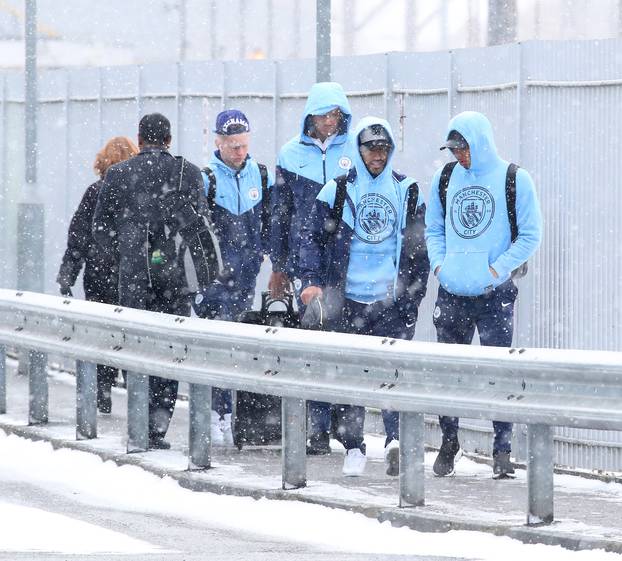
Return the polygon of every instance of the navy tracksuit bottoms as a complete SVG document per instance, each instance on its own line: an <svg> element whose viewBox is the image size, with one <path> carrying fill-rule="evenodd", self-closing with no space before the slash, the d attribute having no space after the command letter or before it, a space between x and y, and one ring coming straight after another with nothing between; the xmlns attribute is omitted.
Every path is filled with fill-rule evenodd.
<svg viewBox="0 0 622 561"><path fill-rule="evenodd" d="M392 303L378 302L371 304L365 304L346 299L344 305L342 322L338 331L355 334L368 335L410 340L414 337L415 328L414 324L407 326L408 320L400 314L398 307ZM337 421L336 436L347 450L362 447L364 436L364 429L365 407L346 404L338 404L333 406L335 410ZM309 410L310 434L314 435L329 431L331 418L331 404L323 402L309 402ZM385 447L391 440L399 439L399 412L384 410L382 412L386 435Z"/></svg>
<svg viewBox="0 0 622 561"><path fill-rule="evenodd" d="M510 347L512 343L514 302L518 291L512 280L508 280L489 293L474 297L456 296L440 287L433 315L433 319L437 332L437 341L442 343L471 344L475 331L477 327L481 345L487 346ZM494 434L493 453L511 451L512 423L493 421ZM440 416L439 420L444 439L456 439L460 420L455 417Z"/></svg>

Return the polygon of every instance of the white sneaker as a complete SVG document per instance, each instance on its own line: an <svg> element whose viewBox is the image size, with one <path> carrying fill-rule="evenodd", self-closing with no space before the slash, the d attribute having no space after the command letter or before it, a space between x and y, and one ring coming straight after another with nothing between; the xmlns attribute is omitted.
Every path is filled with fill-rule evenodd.
<svg viewBox="0 0 622 561"><path fill-rule="evenodd" d="M399 441L394 439L388 443L384 450L384 460L386 468L386 474L390 476L399 476Z"/></svg>
<svg viewBox="0 0 622 561"><path fill-rule="evenodd" d="M211 410L211 446L224 446L224 435L220 417L217 412Z"/></svg>
<svg viewBox="0 0 622 561"><path fill-rule="evenodd" d="M234 442L232 428L232 414L225 414L224 419L220 421L223 438L223 445L229 447L234 447Z"/></svg>
<svg viewBox="0 0 622 561"><path fill-rule="evenodd" d="M357 477L362 475L365 469L366 461L366 455L358 448L346 450L342 472L344 476L348 476Z"/></svg>

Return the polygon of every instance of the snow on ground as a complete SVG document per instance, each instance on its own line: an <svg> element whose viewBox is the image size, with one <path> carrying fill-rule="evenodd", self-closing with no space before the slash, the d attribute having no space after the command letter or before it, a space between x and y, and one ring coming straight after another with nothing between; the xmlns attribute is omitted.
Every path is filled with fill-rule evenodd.
<svg viewBox="0 0 622 561"><path fill-rule="evenodd" d="M73 554L132 554L163 553L163 550L140 540L133 539L125 535L62 515L38 509L8 503L0 502L0 519L2 523L2 531L0 535L0 550L4 552L43 552Z"/></svg>
<svg viewBox="0 0 622 561"><path fill-rule="evenodd" d="M290 501L273 501L194 492L182 488L170 478L160 478L134 466L120 466L90 454L65 449L53 450L49 443L29 441L0 431L0 478L6 481L27 481L53 493L57 493L88 505L148 514L166 514L216 527L236 529L277 539L313 544L326 549L373 554L408 554L450 556L487 561L520 561L529 560L564 561L620 561L621 556L600 551L573 552L557 547L538 545L526 545L511 539L482 533L459 531L438 534L422 533L405 528L398 528L346 511ZM69 552L65 548L69 543L75 552L82 552L86 546L106 540L126 550L150 546L120 535L105 538L104 530L98 528L94 538L89 535L90 529L75 527L84 523L58 517L53 523L57 551ZM32 538L18 532L4 532L0 533L0 550L16 550L20 545L25 549ZM0 503L0 519L17 519L24 512ZM28 516L49 516L46 512L28 509ZM87 539L76 540L76 536L89 536ZM41 547L53 547L50 541Z"/></svg>
<svg viewBox="0 0 622 561"><path fill-rule="evenodd" d="M562 474L554 474L555 492L576 492L599 493L610 499L622 499L622 485L594 479ZM461 476L488 476L491 472L491 466L473 461L464 456L456 466L456 475ZM382 460L384 456L384 445L385 437L371 434L365 434L365 441L367 449L366 453L369 460ZM49 376L57 381L68 385L75 386L75 375L69 373L62 370L50 369ZM115 449L124 450L122 438L105 438L99 436L99 445L92 443L93 447L106 448L113 444ZM58 438L74 438L75 427L54 427L54 436ZM427 452L425 456L425 464L430 470L436 456L436 452ZM336 440L331 440L331 448L337 452L344 452L343 446ZM185 457L179 462L166 467L185 469L187 461ZM188 401L179 399L175 408L188 409ZM517 470L517 479L526 480L526 470ZM125 390L113 387L113 394L124 395ZM7 416L8 421L23 425L23 420L13 419ZM7 363L12 362L16 368L17 362L7 358Z"/></svg>
<svg viewBox="0 0 622 561"><path fill-rule="evenodd" d="M611 500L622 500L622 484L563 474L554 474L555 492L583 492L592 494L596 493L601 494ZM463 456L456 465L456 476L491 476L491 469L489 465L475 461ZM367 455L369 459L383 459L385 437L366 434L365 441L367 448ZM437 452L426 452L425 457L425 464L427 468L431 468L436 457ZM516 472L516 480L527 480L527 474L525 470L519 468ZM331 448L343 451L341 444L335 440L331 440Z"/></svg>

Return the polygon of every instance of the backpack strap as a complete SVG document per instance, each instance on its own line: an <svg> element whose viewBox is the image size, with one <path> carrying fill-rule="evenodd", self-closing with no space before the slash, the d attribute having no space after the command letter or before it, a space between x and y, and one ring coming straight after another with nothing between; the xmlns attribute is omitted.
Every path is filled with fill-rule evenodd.
<svg viewBox="0 0 622 561"><path fill-rule="evenodd" d="M451 175L455 167L458 162L454 161L448 163L444 166L440 176L439 185L439 196L441 204L442 211L444 217L446 214L446 202L448 186Z"/></svg>
<svg viewBox="0 0 622 561"><path fill-rule="evenodd" d="M510 225L512 243L518 238L518 229L516 211L516 175L519 168L516 164L510 163L507 170L506 177L506 184L505 189L508 218Z"/></svg>
<svg viewBox="0 0 622 561"><path fill-rule="evenodd" d="M181 191L182 187L184 170L185 162L186 161L184 157L182 155L180 158L179 156L180 162L180 170L179 174L178 191Z"/></svg>
<svg viewBox="0 0 622 561"><path fill-rule="evenodd" d="M214 172L207 166L202 169L202 172L206 174L209 182L207 196L208 210L209 208L210 212L214 210L215 206L215 198L216 182L216 178Z"/></svg>
<svg viewBox="0 0 622 561"><path fill-rule="evenodd" d="M268 192L268 171L266 165L265 165L261 163L257 163L258 168L260 173L262 188L262 196L267 194Z"/></svg>
<svg viewBox="0 0 622 561"><path fill-rule="evenodd" d="M517 223L516 204L516 175L519 168L516 164L512 163L508 167L506 175L506 186L505 186L507 210L511 233L511 240L513 244L518 237L519 231ZM528 271L528 262L524 262L511 273L511 279L519 279L525 276Z"/></svg>
<svg viewBox="0 0 622 561"><path fill-rule="evenodd" d="M344 205L347 192L347 175L342 175L336 178L336 192L335 199L331 215L331 217L337 224L342 218ZM336 223L335 225L335 232L336 230Z"/></svg>
<svg viewBox="0 0 622 561"><path fill-rule="evenodd" d="M329 216L325 222L323 230L323 242L325 246L334 235L342 218L347 191L347 180L348 176L345 174L335 178L336 187L335 200Z"/></svg>
<svg viewBox="0 0 622 561"><path fill-rule="evenodd" d="M409 187L408 194L407 210L406 223L407 225L411 224L414 220L416 215L418 203L419 193L419 187L416 182L412 182Z"/></svg>

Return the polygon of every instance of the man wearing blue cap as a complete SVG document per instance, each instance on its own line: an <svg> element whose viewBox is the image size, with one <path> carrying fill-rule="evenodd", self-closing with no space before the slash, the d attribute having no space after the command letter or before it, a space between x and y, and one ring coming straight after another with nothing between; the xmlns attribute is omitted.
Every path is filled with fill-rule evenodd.
<svg viewBox="0 0 622 561"><path fill-rule="evenodd" d="M267 168L249 156L250 126L247 117L240 110L230 109L219 113L216 119L215 140L216 149L210 162L202 171L213 231L215 235L222 265L218 276L210 286L203 287L196 297L194 307L198 316L235 322L241 313L250 310L254 299L256 280L264 255L269 254L269 194L274 181ZM231 423L231 391L214 388L213 399L213 419L212 438L214 443L232 444Z"/></svg>

